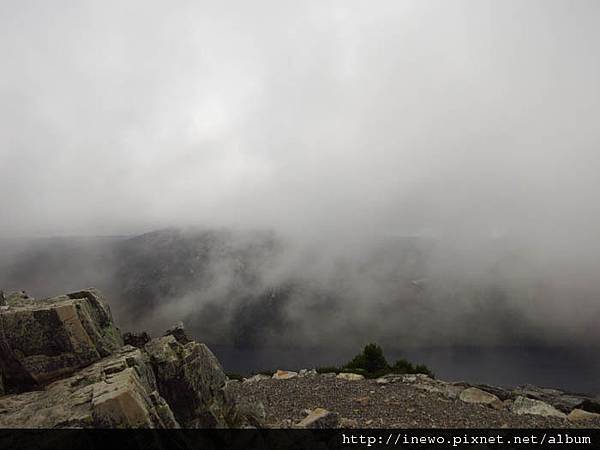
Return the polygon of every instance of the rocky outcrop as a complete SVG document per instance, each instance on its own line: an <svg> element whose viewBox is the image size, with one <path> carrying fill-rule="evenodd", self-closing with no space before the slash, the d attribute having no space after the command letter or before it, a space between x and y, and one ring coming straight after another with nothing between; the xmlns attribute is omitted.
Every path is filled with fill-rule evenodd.
<svg viewBox="0 0 600 450"><path fill-rule="evenodd" d="M103 359L69 377L51 383L42 390L0 397L0 427L31 428L62 428L66 427L123 428L141 427L146 428L175 428L179 426L169 406L157 391L155 378L141 351L127 345L111 356Z"/></svg>
<svg viewBox="0 0 600 450"><path fill-rule="evenodd" d="M205 345L193 341L183 344L172 335L167 335L150 341L145 347L156 376L159 390L172 408L176 417L184 427L211 427L227 425L228 410L230 405L224 390L227 378L215 356Z"/></svg>
<svg viewBox="0 0 600 450"><path fill-rule="evenodd" d="M41 428L71 427L118 428L132 428L225 427L262 426L265 416L264 407L259 403L234 400L227 389L227 378L215 356L205 345L194 341L186 334L182 324L175 326L162 337L152 339L145 333L128 333L125 337L128 345L124 345L119 330L115 327L108 307L98 291L90 289L44 300L35 300L23 293L9 295L0 311L0 427Z"/></svg>
<svg viewBox="0 0 600 450"><path fill-rule="evenodd" d="M114 326L109 308L96 290L91 289L42 300L35 300L22 293L15 294L8 296L5 307L0 312L0 358L5 392L20 392L61 377L66 376L111 354L123 345L119 330Z"/></svg>

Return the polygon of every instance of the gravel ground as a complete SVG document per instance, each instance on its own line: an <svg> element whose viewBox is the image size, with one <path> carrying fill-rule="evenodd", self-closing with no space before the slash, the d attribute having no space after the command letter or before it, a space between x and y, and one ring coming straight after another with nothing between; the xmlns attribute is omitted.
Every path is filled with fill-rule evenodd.
<svg viewBox="0 0 600 450"><path fill-rule="evenodd" d="M232 383L229 388L233 394L254 401L259 401L264 404L269 425L276 427L289 427L305 417L303 410L320 407L339 413L343 427L354 428L486 428L585 427L600 427L600 422L581 424L577 424L558 418L529 415L517 415L505 410L497 410L485 405L469 404L457 399L448 398L442 393L424 391L410 384L398 383L383 385L378 384L373 380L348 381L321 375L318 376L285 380L270 379L257 382Z"/></svg>

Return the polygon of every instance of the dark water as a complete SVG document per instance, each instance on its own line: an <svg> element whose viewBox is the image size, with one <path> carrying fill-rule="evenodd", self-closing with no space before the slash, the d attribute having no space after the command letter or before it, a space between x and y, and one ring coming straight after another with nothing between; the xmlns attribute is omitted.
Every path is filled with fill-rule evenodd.
<svg viewBox="0 0 600 450"><path fill-rule="evenodd" d="M452 381L461 380L505 386L514 386L530 383L538 386L559 388L573 392L600 394L600 363L598 349L592 348L500 347L494 348L454 347L452 348L424 348L407 350L402 352L385 351L389 362L401 357L416 363L424 363L441 379ZM227 371L248 374L256 371L281 368L290 370L323 366L340 365L348 361L356 351L341 351L337 349L324 350L271 348L267 349L237 349L215 345L210 346Z"/></svg>

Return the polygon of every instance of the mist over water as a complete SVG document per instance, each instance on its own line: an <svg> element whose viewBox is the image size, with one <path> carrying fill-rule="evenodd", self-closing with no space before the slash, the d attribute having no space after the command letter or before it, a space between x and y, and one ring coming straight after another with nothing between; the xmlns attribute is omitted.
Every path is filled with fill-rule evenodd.
<svg viewBox="0 0 600 450"><path fill-rule="evenodd" d="M106 293L121 327L159 332L182 319L196 337L233 354L241 349L296 348L298 359L320 347L325 355L350 355L368 341L380 342L390 353L411 354L444 374L466 378L484 366L507 382L527 377L588 389L599 368L585 356L562 366L564 348L587 352L599 345L600 293L599 118L600 114L600 6L595 1L381 1L375 5L351 1L178 2L176 6L153 1L109 2L3 2L0 6L0 55L5 63L0 81L0 288L26 289L38 297L95 285ZM481 348L477 362L443 357L444 353L423 348ZM533 369L545 360L553 364L543 377ZM544 348L530 358L518 356L529 348ZM505 348L495 361L486 349ZM240 357L252 371L258 363ZM577 365L579 375L567 373Z"/></svg>

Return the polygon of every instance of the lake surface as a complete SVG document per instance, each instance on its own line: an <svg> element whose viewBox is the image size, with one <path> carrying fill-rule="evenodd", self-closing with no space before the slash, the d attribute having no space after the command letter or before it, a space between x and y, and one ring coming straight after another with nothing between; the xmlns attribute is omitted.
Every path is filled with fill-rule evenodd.
<svg viewBox="0 0 600 450"><path fill-rule="evenodd" d="M390 362L402 357L414 363L425 363L441 379L452 381L460 380L504 386L513 386L525 384L533 384L538 386L559 388L573 392L600 394L600 364L598 349L594 348L502 347L490 348L460 347L452 348L425 348L405 350L401 353L386 350L386 356ZM356 351L342 351L338 349L319 350L302 348L293 349L283 348L241 349L212 345L210 347L220 360L226 371L247 374L262 370L287 369L291 370L323 366L340 365L350 360Z"/></svg>

